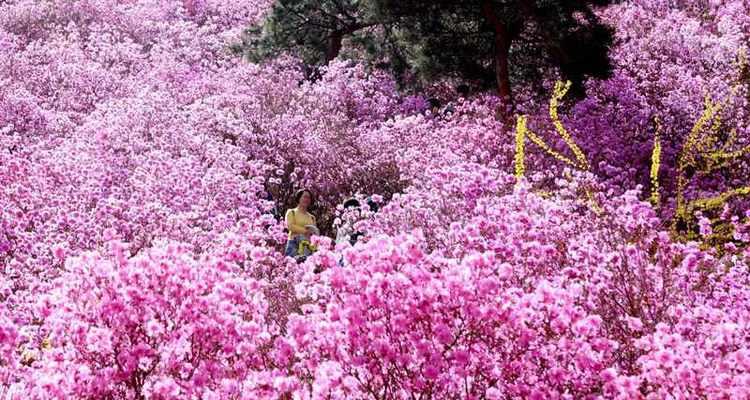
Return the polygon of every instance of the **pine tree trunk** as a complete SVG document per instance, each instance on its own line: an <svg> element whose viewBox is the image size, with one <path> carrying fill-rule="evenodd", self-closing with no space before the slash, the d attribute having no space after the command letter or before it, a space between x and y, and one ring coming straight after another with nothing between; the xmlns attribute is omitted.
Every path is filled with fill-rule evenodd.
<svg viewBox="0 0 750 400"><path fill-rule="evenodd" d="M491 0L482 0L482 14L493 29L494 31L494 54L496 83L499 96L511 107L513 102L509 70L509 53L512 40L510 33L507 27L496 15Z"/></svg>
<svg viewBox="0 0 750 400"><path fill-rule="evenodd" d="M324 65L328 64L338 56L342 47L344 32L340 31L333 31L328 41L328 45L326 51Z"/></svg>
<svg viewBox="0 0 750 400"><path fill-rule="evenodd" d="M503 35L498 35L496 32L495 41L495 61L496 77L499 96L508 102L508 104L512 104L513 100L509 72L509 59L510 41Z"/></svg>

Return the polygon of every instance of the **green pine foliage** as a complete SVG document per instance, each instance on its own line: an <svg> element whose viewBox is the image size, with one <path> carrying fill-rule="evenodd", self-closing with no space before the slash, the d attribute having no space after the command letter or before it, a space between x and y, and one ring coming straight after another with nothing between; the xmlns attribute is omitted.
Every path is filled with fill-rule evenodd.
<svg viewBox="0 0 750 400"><path fill-rule="evenodd" d="M426 82L447 77L459 78L476 90L496 89L501 96L512 99L512 86L517 83L537 83L555 69L562 78L573 82L572 94L582 94L583 82L587 77L606 78L610 73L609 49L613 42L613 30L600 21L593 11L594 7L608 4L610 0L504 1L482 0L467 1L451 0L323 0L277 0L263 25L248 30L242 49L252 61L261 61L278 52L289 52L299 57L308 65L314 67L326 64L340 55L367 60L372 65L393 70L399 75L408 70Z"/></svg>

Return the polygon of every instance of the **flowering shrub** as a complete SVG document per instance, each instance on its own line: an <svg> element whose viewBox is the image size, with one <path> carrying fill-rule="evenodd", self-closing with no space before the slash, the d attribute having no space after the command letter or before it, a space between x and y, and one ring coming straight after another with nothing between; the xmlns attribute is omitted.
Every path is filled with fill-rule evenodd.
<svg viewBox="0 0 750 400"><path fill-rule="evenodd" d="M716 269L717 260L693 244L672 243L667 234L656 229L659 221L652 209L633 194L602 203L601 215L587 208L569 187L561 189L562 196L544 200L522 188L501 194L489 190L463 202L460 193L453 197L437 190L453 186L465 191L482 185L464 176L448 177L444 177L428 191L395 200L380 211L370 229L401 230L413 224L422 230L412 235L374 235L368 242L344 251L344 267L336 266L334 255L324 250L314 256L315 262L328 267L320 277L312 276L298 286L301 295L315 300L302 316L290 317L290 363L298 367L300 375L312 380L307 393L313 398L401 398L414 393L435 398L473 397L522 398L534 397L577 398L600 395L623 398L676 396L682 393L736 397L744 394L745 367L734 364L747 353L746 328L731 321L746 320L745 307L737 314L736 307L725 302L727 295L744 305L750 300L742 282L746 282L747 259L735 257L730 273ZM668 351L673 360L689 357L680 368L708 381L676 379L677 368L658 360ZM434 213L422 215L416 222L407 218L416 203L436 204ZM459 203L459 208L441 211L440 201ZM697 315L713 315L702 324L695 325ZM424 237L440 236L440 244L431 244ZM424 249L433 246L438 250L429 254Z"/></svg>
<svg viewBox="0 0 750 400"><path fill-rule="evenodd" d="M272 392L279 383L267 361L267 352L279 327L266 322L267 305L262 292L263 282L241 275L233 265L220 260L193 260L184 247L171 245L128 260L125 247L115 242L112 246L113 255L107 258L89 253L68 262L54 289L40 299L36 307L41 323L40 334L47 336L50 346L38 352L31 361L21 389L34 398L60 397L173 398L196 397L225 398Z"/></svg>
<svg viewBox="0 0 750 400"><path fill-rule="evenodd" d="M16 368L16 351L19 340L18 328L10 317L9 311L4 306L0 311L0 365L2 368L2 372L0 372L0 394L3 393L2 387L9 384L11 372Z"/></svg>
<svg viewBox="0 0 750 400"><path fill-rule="evenodd" d="M431 108L425 95L400 93L393 77L358 64L333 61L316 82L305 82L297 61L285 55L262 65L245 63L228 49L244 28L263 17L268 1L187 0L183 1L13 0L0 3L0 242L0 398L226 399L570 398L744 398L750 396L748 215L740 201L723 207L720 225L708 213L695 216L694 242L680 242L666 233L665 214L643 201L652 182L659 181L663 210L669 211L682 173L688 202L747 186L747 159L738 156L732 166L696 180L677 162L680 151L723 144L725 128L739 148L748 145L747 78L740 62L750 31L746 1L669 3L634 0L599 10L617 29L620 42L614 50L615 74L610 80L588 83L589 97L573 104L562 99L560 86L549 109L529 91L518 90L527 130L561 157L530 145L524 147L522 173L518 173L516 125L496 118L497 99L489 95L465 99L435 84L446 105ZM312 238L318 251L300 266L280 253L287 235L270 210L291 206L291 194L302 185L317 193L319 225L330 235L336 217L364 234L355 245L334 246L326 236ZM722 123L709 122L713 134L690 133L704 106L704 92L727 102ZM349 216L334 211L344 198L374 195L381 209ZM652 163L656 115L662 122L656 168ZM698 138L700 146L684 147L687 139Z"/></svg>
<svg viewBox="0 0 750 400"><path fill-rule="evenodd" d="M747 145L750 123L747 70L740 65L747 54L750 37L750 9L747 2L737 1L714 2L686 1L676 5L660 1L635 0L622 3L602 11L603 17L614 26L620 44L613 49L612 57L615 67L613 78L603 82L591 82L588 98L576 104L570 117L570 124L587 137L582 143L585 152L596 159L592 163L601 177L609 179L613 187L628 188L638 184L648 187L649 154L653 143L655 128L651 122L655 116L662 121L662 165L661 178L668 193L673 193L676 188L677 156L703 109L705 96L711 96L714 101L727 101L722 130L728 132L735 130ZM697 182L691 190L696 197L702 197L745 184L749 166L745 159L720 175Z"/></svg>
<svg viewBox="0 0 750 400"><path fill-rule="evenodd" d="M554 387L575 384L585 393L593 388L590 379L611 357L613 347L606 339L599 339L600 318L589 315L575 303L575 294L565 285L542 283L529 293L521 289L510 289L514 269L508 264L496 264L493 255L477 253L461 261L428 257L419 249L420 243L412 238L399 237L392 240L381 238L368 242L360 254L348 253L348 268L333 267L326 278L334 295L322 311L291 321L292 344L305 356L305 366L312 361L318 362L312 389L314 399L331 394L335 397L400 398L416 393L437 398L485 396L492 398L539 396ZM555 377L564 373L553 366L579 364L582 373ZM570 320L546 333L548 320L562 314ZM589 340L600 345L591 350Z"/></svg>

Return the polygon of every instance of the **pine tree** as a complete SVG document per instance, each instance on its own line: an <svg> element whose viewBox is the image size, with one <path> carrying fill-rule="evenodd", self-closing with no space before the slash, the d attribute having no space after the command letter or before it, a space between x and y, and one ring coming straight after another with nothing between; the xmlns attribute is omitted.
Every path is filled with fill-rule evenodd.
<svg viewBox="0 0 750 400"><path fill-rule="evenodd" d="M310 65L325 65L340 54L345 37L361 44L364 51L372 59L389 61L385 65L399 72L408 67L425 80L443 77L457 77L482 88L494 87L499 95L512 104L512 82L537 82L552 68L556 68L563 79L574 82L574 91L581 92L586 77L605 78L611 69L608 53L613 41L613 31L596 16L593 7L607 5L610 0L408 0L278 0L263 26L250 32L246 49L252 60L258 61L283 51L291 51Z"/></svg>

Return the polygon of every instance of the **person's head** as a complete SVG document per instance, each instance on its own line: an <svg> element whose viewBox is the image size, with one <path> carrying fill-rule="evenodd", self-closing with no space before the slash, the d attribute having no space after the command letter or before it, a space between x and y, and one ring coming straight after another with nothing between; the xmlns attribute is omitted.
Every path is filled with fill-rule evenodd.
<svg viewBox="0 0 750 400"><path fill-rule="evenodd" d="M301 189L296 192L294 198L296 206L304 209L308 209L312 207L314 203L314 197L311 191L307 189Z"/></svg>
<svg viewBox="0 0 750 400"><path fill-rule="evenodd" d="M379 207L377 203L372 197L368 197L367 202L368 205L371 212L376 213L379 209Z"/></svg>
<svg viewBox="0 0 750 400"><path fill-rule="evenodd" d="M440 100L436 98L429 98L428 100L428 104L429 104L431 109L434 110L436 110L440 108L441 106L442 105Z"/></svg>
<svg viewBox="0 0 750 400"><path fill-rule="evenodd" d="M344 209L356 208L360 207L360 203L357 199L353 198L349 198L351 199L346 200L343 204Z"/></svg>

